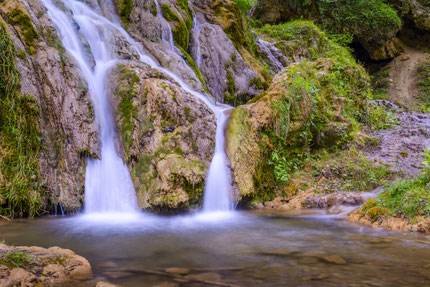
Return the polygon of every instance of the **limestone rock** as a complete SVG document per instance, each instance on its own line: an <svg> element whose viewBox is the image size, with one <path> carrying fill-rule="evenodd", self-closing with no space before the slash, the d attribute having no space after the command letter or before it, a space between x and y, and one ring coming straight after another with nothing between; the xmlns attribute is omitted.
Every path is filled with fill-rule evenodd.
<svg viewBox="0 0 430 287"><path fill-rule="evenodd" d="M87 156L96 158L100 156L98 130L94 120L94 113L93 108L86 85L80 74L74 61L67 53L61 44L53 24L40 0L5 0L0 5L0 22L5 23L18 55L15 60L17 69L20 73L21 85L21 95L26 95L32 97L39 112L38 123L41 135L38 171L34 185L39 186L38 193L42 209L53 210L59 205L69 213L81 209L84 196L85 169ZM30 40L24 36L24 31L20 23L3 17L12 13L20 13L29 19L37 36Z"/></svg>
<svg viewBox="0 0 430 287"><path fill-rule="evenodd" d="M0 278L0 286L57 286L79 281L90 279L92 274L91 266L86 259L76 254L70 250L64 249L57 247L52 247L47 249L33 246L29 247L22 246L14 247L3 244L0 244L0 274L4 273ZM23 253L29 259L22 268L10 268L13 266L2 265L1 260L2 257L15 252Z"/></svg>
<svg viewBox="0 0 430 287"><path fill-rule="evenodd" d="M214 149L215 139L216 120L211 110L200 100L185 91L170 77L158 71L137 63L124 63L115 68L112 74L112 99L119 136L120 148L123 159L129 166L138 196L140 207L162 211L173 210L178 211L187 209L191 206L197 206L201 203L206 173L210 163Z"/></svg>

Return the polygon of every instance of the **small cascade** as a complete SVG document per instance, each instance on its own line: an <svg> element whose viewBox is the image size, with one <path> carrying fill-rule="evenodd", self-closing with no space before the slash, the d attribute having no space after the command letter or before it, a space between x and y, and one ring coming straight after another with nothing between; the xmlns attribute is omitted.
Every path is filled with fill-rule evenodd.
<svg viewBox="0 0 430 287"><path fill-rule="evenodd" d="M194 46L195 48L194 55L195 53L195 62L198 68L200 68L201 64L201 57L202 59L201 53L199 37L200 33L200 29L197 17L197 13L196 12L192 12L194 13L193 18L193 28L191 32L192 34L193 32L193 38L192 36Z"/></svg>
<svg viewBox="0 0 430 287"><path fill-rule="evenodd" d="M164 17L160 6L158 0L155 0L155 2L157 10L157 14L160 20L162 25L166 26L168 28L169 38L169 44L171 49L175 50L175 48L173 34L170 24ZM163 31L163 26L162 28L162 33Z"/></svg>
<svg viewBox="0 0 430 287"><path fill-rule="evenodd" d="M96 118L99 128L101 143L101 160L88 159L88 163L86 171L85 192L85 213L121 213L137 211L137 200L130 174L127 167L116 152L114 141L114 122L107 97L105 81L109 70L116 64L116 60L109 48L111 33L109 27L104 25L104 19L83 3L73 0L63 0L64 6L72 12L73 18L59 9L49 0L42 0L47 8L50 17L56 25L61 39L65 48L76 60L88 85L90 95L94 103ZM95 62L95 67L85 53L78 33L84 37L90 48L91 54ZM79 33L74 26L75 22L79 27Z"/></svg>
<svg viewBox="0 0 430 287"><path fill-rule="evenodd" d="M194 91L179 77L170 71L156 64L149 56L145 55L141 47L118 23L98 14L85 4L76 0L62 0L65 5L72 13L68 15L59 9L49 0L42 0L47 8L49 15L57 27L63 44L69 53L77 60L85 78L88 82L90 92L95 104L102 143L102 160L89 160L87 168L85 189L86 195L85 211L89 213L106 212L124 212L137 210L136 196L128 169L116 152L114 142L114 123L106 95L105 79L110 69L116 64L117 60L110 51L110 45L115 42L108 38L115 32L120 33L140 57L140 61L167 74L187 92L205 103L214 113L217 119L216 146L214 154L207 177L204 201L204 211L210 212L217 211L228 211L232 209L231 188L225 151L225 137L224 133L228 119L228 110L233 109L229 106L216 104L212 98ZM96 64L93 69L86 57L79 36L79 32L84 36L89 45ZM156 0L158 12L161 16L160 6ZM175 49L173 42L173 36L169 44ZM79 26L79 31L75 30L74 23Z"/></svg>

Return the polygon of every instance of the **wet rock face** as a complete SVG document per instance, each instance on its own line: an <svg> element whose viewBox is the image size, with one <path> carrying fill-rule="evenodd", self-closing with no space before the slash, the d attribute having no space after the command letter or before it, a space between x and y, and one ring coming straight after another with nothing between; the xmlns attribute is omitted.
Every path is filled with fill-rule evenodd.
<svg viewBox="0 0 430 287"><path fill-rule="evenodd" d="M199 31L193 34L199 44L198 48L194 46L196 42L192 41L191 49L197 54L190 54L194 58L198 58L197 53L201 54L201 63L199 67L206 82L209 91L218 101L235 105L236 95L248 94L249 100L263 91L252 86L252 80L259 77L256 73L249 68L236 48L231 40L227 36L220 26L208 23L203 23L197 28Z"/></svg>
<svg viewBox="0 0 430 287"><path fill-rule="evenodd" d="M84 258L67 249L62 249L58 247L52 247L47 249L39 247L26 247L24 246L14 247L3 244L0 244L0 286L65 286L68 284L75 284L79 281L90 279L92 275L92 270L88 261Z"/></svg>
<svg viewBox="0 0 430 287"><path fill-rule="evenodd" d="M86 85L82 78L73 59L65 51L41 1L37 0L5 0L0 5L0 21L6 24L18 55L15 60L17 69L20 74L21 84L20 94L34 98L39 114L38 124L41 134L38 177L41 207L53 209L53 205L61 205L66 211L73 212L81 208L84 196L86 156L99 157L99 148L98 129L94 119L94 113ZM23 15L29 22L14 21L11 15ZM33 37L29 38L28 30L33 26Z"/></svg>
<svg viewBox="0 0 430 287"><path fill-rule="evenodd" d="M123 24L132 37L138 42L142 44L146 53L152 57L160 66L166 67L176 75L180 75L183 80L194 89L199 91L204 92L204 85L198 77L192 67L187 58L187 49L181 49L171 46L170 39L171 35L176 37L174 41L176 45L182 40L181 36L188 38L189 32L188 27L183 24L192 20L186 10L174 1L158 1L160 6L160 11L158 10L154 0L135 1L127 0L115 0L117 11L121 18ZM183 25L177 28L178 22L171 19L163 19L163 6L175 15ZM128 3L132 3L127 14L123 14L124 6ZM172 29L172 34L169 33ZM176 29L179 32L175 33Z"/></svg>
<svg viewBox="0 0 430 287"><path fill-rule="evenodd" d="M113 91L112 100L115 114L120 145L124 147L122 151L122 157L129 166L141 208L162 211L176 211L188 209L201 203L206 173L210 163L214 149L215 142L216 119L208 107L201 101L184 91L180 86L167 76L158 71L149 68L140 64L126 63L120 65L113 70L111 82Z"/></svg>

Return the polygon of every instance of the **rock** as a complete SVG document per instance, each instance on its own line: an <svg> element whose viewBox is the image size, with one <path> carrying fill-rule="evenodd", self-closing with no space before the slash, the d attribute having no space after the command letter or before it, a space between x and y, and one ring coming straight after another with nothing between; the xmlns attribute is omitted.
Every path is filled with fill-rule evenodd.
<svg viewBox="0 0 430 287"><path fill-rule="evenodd" d="M52 247L47 249L33 246L32 247L20 246L14 247L0 244L0 256L7 253L16 252L21 252L31 259L31 263L27 264L24 268L15 268L11 270L4 269L5 266L0 266L0 274L2 274L0 282L0 287L5 282L6 286L56 286L75 283L79 281L90 279L92 275L91 267L88 261L84 258L76 254L70 250L57 247Z"/></svg>
<svg viewBox="0 0 430 287"><path fill-rule="evenodd" d="M164 282L160 283L152 286L155 287L179 287L179 284L178 284L174 282ZM183 283L190 282L185 280L184 280Z"/></svg>
<svg viewBox="0 0 430 287"><path fill-rule="evenodd" d="M187 275L185 278L195 279L205 281L221 281L222 277L220 274L213 272L203 272L205 273L193 274Z"/></svg>
<svg viewBox="0 0 430 287"><path fill-rule="evenodd" d="M84 189L86 157L98 158L100 156L98 130L95 120L94 113L88 90L73 58L66 53L58 37L55 27L49 18L43 3L39 0L5 0L0 6L0 22L4 23L13 42L15 50L19 56L15 57L15 65L20 75L20 94L29 96L33 102L33 107L37 115L37 120L31 119L33 126L32 130L39 132L39 140L27 139L36 142L34 149L38 151L34 168L39 171L32 179L31 186L38 187L34 194L27 195L27 198L39 197L40 209L52 211L59 205L67 212L74 212L82 207L82 203L84 199ZM26 37L19 21L13 21L4 15L8 15L17 10L21 17L28 17L31 26L36 36L32 41L25 41ZM3 148L0 152L0 159L7 150ZM7 181L12 180L3 174L3 180ZM25 162L32 162L28 157ZM26 113L27 118L31 113Z"/></svg>
<svg viewBox="0 0 430 287"><path fill-rule="evenodd" d="M425 30L430 31L430 5L424 1L418 0L389 0L388 2L395 5L396 8L407 18L413 21L417 29Z"/></svg>
<svg viewBox="0 0 430 287"><path fill-rule="evenodd" d="M33 274L21 268L15 268L10 271L10 273L7 283L11 286L23 286L21 285L28 286L32 283L36 281L36 276Z"/></svg>
<svg viewBox="0 0 430 287"><path fill-rule="evenodd" d="M430 232L430 219L428 218L419 222L412 227L417 231L422 233L426 233Z"/></svg>
<svg viewBox="0 0 430 287"><path fill-rule="evenodd" d="M346 260L341 257L337 255L325 255L320 257L322 260L328 263L330 263L338 265L345 265L347 264Z"/></svg>
<svg viewBox="0 0 430 287"><path fill-rule="evenodd" d="M331 94L326 86L318 84L336 64L330 58L322 58L313 62L305 61L293 64L283 70L275 76L270 87L261 98L252 103L238 107L232 112L230 121L227 130L227 153L230 158L235 182L240 191L241 196L251 198L258 193L261 195L272 191L277 185L273 165L268 165L272 151L283 153L285 160L296 155L305 153L307 146L304 141L312 141L328 147L329 140L325 140L320 134L313 134L307 131L308 123L314 113L324 114L329 110L338 115L345 112L344 99L330 97L330 105L326 102L321 105L326 105L323 111L317 112L312 109L313 96L306 92L301 93L297 98L291 99L292 79L297 75L312 70L311 74L315 76L312 85L318 86L318 92L314 96ZM357 109L364 109L364 98L358 95L369 94L369 80L362 67L358 65L352 60L348 69L353 69L355 73L348 73L348 79L343 79L351 84L351 89L346 97L352 100ZM338 128L337 137L350 128L349 120L338 117L334 117L325 124L324 130ZM282 146L276 150L275 140L282 142ZM306 134L307 138L300 137L299 134Z"/></svg>
<svg viewBox="0 0 430 287"><path fill-rule="evenodd" d="M207 169L211 161L215 143L216 121L214 114L203 102L185 91L168 76L158 71L141 64L133 62L125 62L113 69L111 78L112 104L116 118L117 129L120 135L118 144L123 160L128 164L138 197L138 201L141 208L157 211L182 211L201 204Z"/></svg>
<svg viewBox="0 0 430 287"><path fill-rule="evenodd" d="M317 0L311 0L304 4L291 0L259 0L252 12L254 17L265 23L274 24L300 19L310 19L325 26L334 33L343 33L347 31L358 39L361 44L367 51L374 60L388 59L398 55L401 51L398 47L398 40L395 38L401 27L401 22L395 10L381 1L368 1L364 2L348 1L336 2ZM384 21L379 21L367 14L370 9L378 15L384 14ZM349 14L351 10L341 6L352 6L356 4L353 9L354 16L352 20ZM406 1L416 1L414 0L403 0Z"/></svg>
<svg viewBox="0 0 430 287"><path fill-rule="evenodd" d="M121 287L120 285L112 284L108 282L100 281L101 282L97 282L95 285L95 287Z"/></svg>
<svg viewBox="0 0 430 287"><path fill-rule="evenodd" d="M191 271L187 268L175 267L171 267L166 269L165 268L165 272L175 274L183 275L188 273Z"/></svg>

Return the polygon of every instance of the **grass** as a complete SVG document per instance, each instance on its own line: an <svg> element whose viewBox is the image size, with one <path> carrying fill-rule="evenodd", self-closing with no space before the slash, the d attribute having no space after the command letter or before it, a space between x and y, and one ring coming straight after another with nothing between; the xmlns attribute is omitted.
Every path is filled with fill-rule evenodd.
<svg viewBox="0 0 430 287"><path fill-rule="evenodd" d="M427 151L424 157L424 167L421 173L418 177L411 179L399 180L387 188L381 193L379 195L375 202L375 206L386 209L388 214L393 216L411 218L418 216L430 217L430 192L429 194L430 186L430 150L427 149Z"/></svg>
<svg viewBox="0 0 430 287"><path fill-rule="evenodd" d="M9 252L0 257L0 264L6 265L10 268L24 268L34 264L33 256L29 255L28 255L23 252Z"/></svg>
<svg viewBox="0 0 430 287"><path fill-rule="evenodd" d="M40 188L38 182L38 160L41 140L38 120L39 112L36 102L32 97L20 94L20 76L15 64L16 51L5 27L0 24L0 144L0 168L3 180L0 184L0 214L10 217L21 216L33 216L37 214L40 208L40 200L39 196Z"/></svg>
<svg viewBox="0 0 430 287"><path fill-rule="evenodd" d="M305 168L294 175L294 178L306 178L309 185L314 186L319 193L330 193L342 191L363 192L369 192L381 186L385 186L394 179L395 173L393 173L388 165L377 165L373 162L369 161L368 158L353 147L345 150L339 150L334 153L329 153L326 151L311 155L305 163Z"/></svg>

